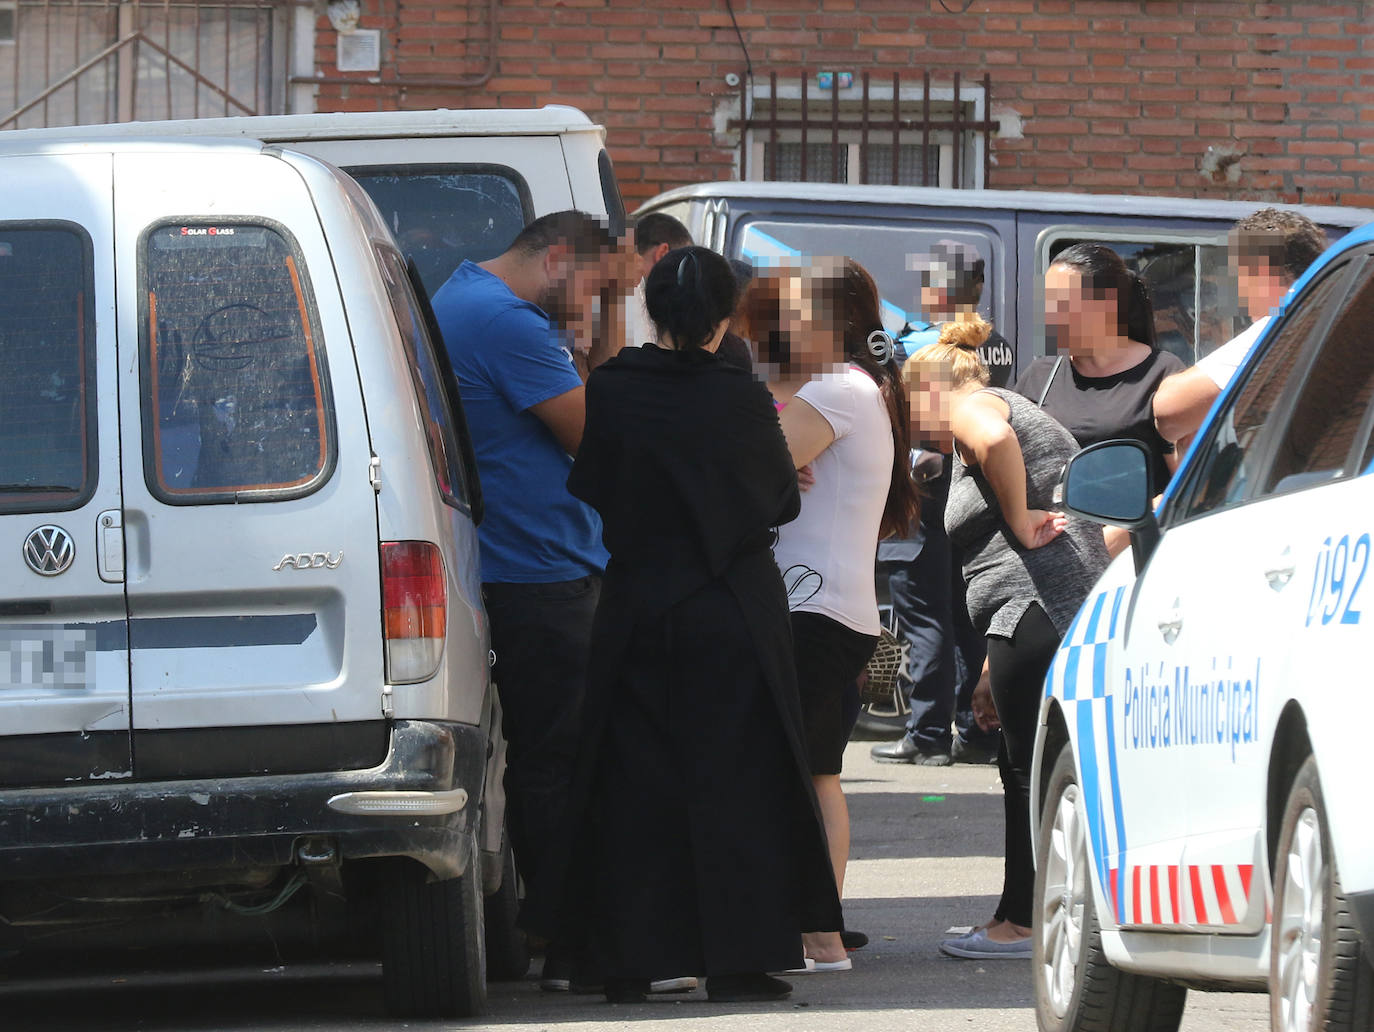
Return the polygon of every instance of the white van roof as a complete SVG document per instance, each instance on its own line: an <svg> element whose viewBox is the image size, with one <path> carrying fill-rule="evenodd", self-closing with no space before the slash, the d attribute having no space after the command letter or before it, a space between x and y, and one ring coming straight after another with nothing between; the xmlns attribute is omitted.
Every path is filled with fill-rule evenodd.
<svg viewBox="0 0 1374 1032"><path fill-rule="evenodd" d="M129 133L116 136L112 134L106 137L79 135L59 129L0 131L0 157L31 155L62 155L88 153L171 152L180 153L211 152L222 154L227 150L242 153L262 153L265 145L258 139L202 137L191 139L180 139Z"/></svg>
<svg viewBox="0 0 1374 1032"><path fill-rule="evenodd" d="M501 109L396 111L252 116L116 123L66 127L0 131L0 142L18 137L34 140L104 140L113 137L205 137L242 138L273 142L407 137L411 138L486 135L549 135L590 132L604 135L605 130L580 110L566 105L549 105L536 109Z"/></svg>
<svg viewBox="0 0 1374 1032"><path fill-rule="evenodd" d="M1354 227L1374 221L1374 210L1348 207L1147 196L894 186L863 186L791 182L725 181L684 186L658 195L640 207L640 211L675 202L717 199L747 199L763 201L822 202L844 202L862 205L915 205L949 208L1031 209L1036 211L1158 217L1238 220L1265 206L1298 211L1319 224Z"/></svg>

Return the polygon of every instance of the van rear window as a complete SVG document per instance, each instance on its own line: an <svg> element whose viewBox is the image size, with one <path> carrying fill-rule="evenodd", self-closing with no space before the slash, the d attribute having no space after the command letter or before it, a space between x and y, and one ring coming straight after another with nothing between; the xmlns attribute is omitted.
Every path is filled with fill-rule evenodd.
<svg viewBox="0 0 1374 1032"><path fill-rule="evenodd" d="M327 378L309 288L297 249L282 230L259 224L178 223L156 227L145 235L143 270L144 453L145 475L152 494L171 503L270 500L305 494L325 479L332 455L332 418Z"/></svg>
<svg viewBox="0 0 1374 1032"><path fill-rule="evenodd" d="M494 165L466 166L418 166L408 169L351 168L346 171L367 191L397 241L405 258L413 262L430 297L464 260L483 261L502 253L534 215L526 184L514 170Z"/></svg>
<svg viewBox="0 0 1374 1032"><path fill-rule="evenodd" d="M58 511L77 508L91 496L96 480L96 410L92 256L88 238L77 227L60 224L18 226L0 224L0 408L0 512Z"/></svg>

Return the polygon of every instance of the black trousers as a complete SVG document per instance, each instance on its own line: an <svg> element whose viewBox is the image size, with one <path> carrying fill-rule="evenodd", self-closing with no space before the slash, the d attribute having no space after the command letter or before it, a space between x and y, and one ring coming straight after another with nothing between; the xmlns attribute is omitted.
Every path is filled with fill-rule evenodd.
<svg viewBox="0 0 1374 1032"><path fill-rule="evenodd" d="M1002 726L998 763L1004 790L1005 826L1005 863L1003 892L995 917L1026 927L1032 926L1034 875L1034 848L1029 807L1032 757L1044 680L1061 637L1042 607L1033 603L1021 618L1011 639L993 636L987 639L991 689Z"/></svg>
<svg viewBox="0 0 1374 1032"><path fill-rule="evenodd" d="M507 826L519 872L527 883L534 879L563 817L578 753L591 630L601 586L600 577L590 576L572 581L540 584L490 583L482 585L496 660L494 676L503 712L503 731L508 743L505 785L507 796Z"/></svg>
<svg viewBox="0 0 1374 1032"><path fill-rule="evenodd" d="M971 698L980 677L986 643L972 626L967 613L962 569L941 526L938 531L923 524L924 540L918 558L893 569L889 577L889 591L900 634L909 645L907 663L898 678L911 707L905 734L914 743L928 751L948 752L952 743L951 723L964 743L990 749L996 747L996 735L981 731L973 718Z"/></svg>

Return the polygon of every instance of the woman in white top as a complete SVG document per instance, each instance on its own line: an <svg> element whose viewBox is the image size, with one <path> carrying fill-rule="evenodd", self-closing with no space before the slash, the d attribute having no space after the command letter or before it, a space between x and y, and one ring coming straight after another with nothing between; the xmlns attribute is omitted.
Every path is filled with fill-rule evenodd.
<svg viewBox="0 0 1374 1032"><path fill-rule="evenodd" d="M843 751L859 711L856 680L872 654L880 628L874 574L878 538L906 529L918 514L918 497L907 466L909 450L908 409L900 371L891 360L891 339L882 331L877 286L862 265L847 259L816 259L790 282L793 288L786 325L790 353L770 384L794 464L809 467L814 481L803 495L800 517L781 528L774 554L790 593L794 646L806 743L837 884L841 891L849 844L849 820L839 780ZM817 933L806 937L807 957L817 970L841 970L850 967L839 933Z"/></svg>

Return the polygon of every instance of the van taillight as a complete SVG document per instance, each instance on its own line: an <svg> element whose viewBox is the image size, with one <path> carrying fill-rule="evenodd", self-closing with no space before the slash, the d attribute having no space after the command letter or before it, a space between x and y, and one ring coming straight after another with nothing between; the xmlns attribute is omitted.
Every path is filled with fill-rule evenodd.
<svg viewBox="0 0 1374 1032"><path fill-rule="evenodd" d="M446 585L443 561L438 547L430 542L403 541L381 543L383 617L387 682L392 684L424 681L433 676L442 657L446 627Z"/></svg>

